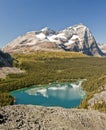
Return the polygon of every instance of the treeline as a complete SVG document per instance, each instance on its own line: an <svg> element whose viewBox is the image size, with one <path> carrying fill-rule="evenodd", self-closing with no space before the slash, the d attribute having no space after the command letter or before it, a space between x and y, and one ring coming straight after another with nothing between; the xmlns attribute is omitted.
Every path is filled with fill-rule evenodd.
<svg viewBox="0 0 106 130"><path fill-rule="evenodd" d="M0 92L9 92L13 90L15 90L26 87L29 87L33 85L41 85L48 84L54 82L72 82L78 79L86 79L88 80L84 82L83 85L84 90L86 90L88 96L82 106L86 105L84 106L87 107L87 100L95 93L100 90L99 88L105 84L106 84L106 58L88 57L79 53L59 52L35 52L37 53L29 54L14 55L12 56L16 59L14 62L14 66L20 67L21 69L25 70L25 72L21 74L9 74L5 80L1 80L0 83Z"/></svg>
<svg viewBox="0 0 106 130"><path fill-rule="evenodd" d="M94 104L93 108L96 110L98 110L102 112L102 111L106 113L106 102L104 101L103 101L100 103L98 102Z"/></svg>
<svg viewBox="0 0 106 130"><path fill-rule="evenodd" d="M13 104L14 100L14 99L10 94L6 93L1 93L0 91L0 106L11 105Z"/></svg>

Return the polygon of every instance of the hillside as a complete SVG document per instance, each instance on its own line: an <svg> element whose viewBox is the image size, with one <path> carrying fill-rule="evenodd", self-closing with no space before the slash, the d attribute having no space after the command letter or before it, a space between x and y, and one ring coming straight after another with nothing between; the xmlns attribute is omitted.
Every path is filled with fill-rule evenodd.
<svg viewBox="0 0 106 130"><path fill-rule="evenodd" d="M73 26L65 28L64 30L59 31L55 31L47 27L44 28L40 30L31 32L28 32L22 36L20 36L12 41L13 42L8 43L3 49L3 51L11 53L24 53L33 52L38 50L51 51L71 51L84 53L84 54L92 56L101 56L105 55L103 53L98 46L94 37L90 31L85 25L81 24L78 24Z"/></svg>
<svg viewBox="0 0 106 130"><path fill-rule="evenodd" d="M68 52L51 52L37 51L36 53L24 54L13 54L12 56L15 60L13 64L18 67L25 71L25 73L15 74L9 74L6 79L0 80L0 106L5 106L5 107L0 107L0 129L3 130L12 129L16 130L20 129L21 130L42 130L40 129L47 130L63 130L61 129L68 130L105 130L106 126L106 97L104 96L106 93L106 74L104 70L106 70L106 59L102 57L89 57L80 53L72 52L74 53ZM59 108L55 107L50 108L30 105L14 105L10 106L14 102L14 98L8 93L15 90L27 87L31 87L33 85L41 85L48 84L54 82L74 82L79 79L88 79L81 85L86 92L86 97L83 101L78 108L80 109L64 109L60 107ZM96 111L91 109L95 109L101 111L101 112ZM104 97L102 100L102 95ZM82 108L87 108L83 110ZM10 105L6 106L5 105Z"/></svg>
<svg viewBox="0 0 106 130"><path fill-rule="evenodd" d="M0 83L0 92L5 93L22 88L29 87L33 85L48 85L49 83L58 82L62 83L65 82L74 82L78 80L79 79L87 79L82 85L83 89L87 92L87 96L83 102L81 103L80 108L89 108L90 103L88 103L91 98L93 98L94 94L98 93L98 95L99 95L103 94L100 92L105 91L106 79L106 74L104 70L106 70L106 61L105 57L101 58L93 57L88 57L80 53L72 52L74 53L68 52L42 52L37 51L36 53L24 54L15 54L12 56L16 59L14 62L14 66L18 67L25 71L25 73L19 74L9 74L5 80L1 80ZM93 109L98 109L98 110L106 112L106 102L105 104L103 99L101 103L98 99L96 104L93 105L95 106L90 106L92 110ZM7 105L11 103L8 101L7 97L1 95L0 100L0 105ZM14 101L10 99L11 102Z"/></svg>

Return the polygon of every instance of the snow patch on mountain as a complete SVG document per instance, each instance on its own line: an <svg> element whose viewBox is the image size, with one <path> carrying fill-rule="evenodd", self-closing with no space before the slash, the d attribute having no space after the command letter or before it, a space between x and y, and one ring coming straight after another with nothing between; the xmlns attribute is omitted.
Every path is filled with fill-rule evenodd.
<svg viewBox="0 0 106 130"><path fill-rule="evenodd" d="M71 40L80 39L78 35L73 35L71 39Z"/></svg>
<svg viewBox="0 0 106 130"><path fill-rule="evenodd" d="M41 40L42 40L46 39L46 35L44 33L40 33L35 36L40 39Z"/></svg>

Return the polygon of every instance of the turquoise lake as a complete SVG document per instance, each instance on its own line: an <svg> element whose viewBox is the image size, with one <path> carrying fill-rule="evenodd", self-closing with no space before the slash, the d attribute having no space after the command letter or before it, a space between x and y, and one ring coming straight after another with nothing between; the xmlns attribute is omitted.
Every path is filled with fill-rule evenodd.
<svg viewBox="0 0 106 130"><path fill-rule="evenodd" d="M51 107L56 106L58 106L66 108L71 108L79 106L80 102L84 99L85 95L85 92L81 89L81 85L82 81L79 81L75 83L61 83L63 84L55 83L51 84L45 87L40 87L34 86L30 88L23 89L16 91L11 92L11 95L15 97L16 101L14 104L30 104L34 105L49 106L47 107L53 106Z"/></svg>

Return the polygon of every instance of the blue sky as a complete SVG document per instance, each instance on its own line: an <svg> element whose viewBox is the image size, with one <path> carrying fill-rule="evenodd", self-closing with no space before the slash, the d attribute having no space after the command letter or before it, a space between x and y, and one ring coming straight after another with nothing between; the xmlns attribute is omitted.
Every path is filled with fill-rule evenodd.
<svg viewBox="0 0 106 130"><path fill-rule="evenodd" d="M47 26L53 29L58 30L64 29L66 27L71 26L75 24L82 23L84 24L90 29L94 36L97 42L106 43L106 0L0 0L0 47L2 47L9 42L18 36L22 35L27 32L30 31L38 30L46 26Z"/></svg>

